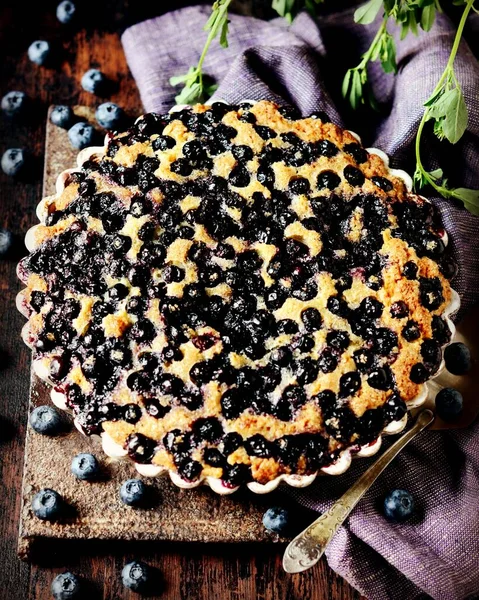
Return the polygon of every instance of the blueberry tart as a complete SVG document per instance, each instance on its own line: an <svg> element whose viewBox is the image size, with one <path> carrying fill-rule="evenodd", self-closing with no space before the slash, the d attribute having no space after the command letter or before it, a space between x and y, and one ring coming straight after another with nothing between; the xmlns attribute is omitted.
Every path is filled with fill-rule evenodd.
<svg viewBox="0 0 479 600"><path fill-rule="evenodd" d="M303 118L268 101L255 103L198 105L162 115L153 113L142 116L128 132L108 136L105 147L82 150L78 167L59 176L56 195L44 199L37 210L41 223L27 233L28 254L17 270L26 287L19 295L18 306L28 319L22 335L32 351L35 372L51 384L53 403L73 411L78 428L87 435L101 434L106 453L131 457L142 475L156 475L166 470L177 485L191 488L205 481L217 492L228 493L245 483L255 492L269 491L282 480L299 487L311 482L318 472L339 473L347 469L352 455L371 455L379 446L381 434L401 429L408 409L425 400L427 382L442 366L442 347L449 342L453 329L448 316L458 305L448 280L451 270L445 249L447 237L436 225L432 204L411 192L410 177L388 168L384 153L363 147L356 135L331 123L322 112Z"/></svg>

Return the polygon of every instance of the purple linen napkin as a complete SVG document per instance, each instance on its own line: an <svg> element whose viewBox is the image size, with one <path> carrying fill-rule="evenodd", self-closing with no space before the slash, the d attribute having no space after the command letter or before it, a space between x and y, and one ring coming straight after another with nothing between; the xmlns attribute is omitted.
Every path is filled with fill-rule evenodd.
<svg viewBox="0 0 479 600"><path fill-rule="evenodd" d="M330 545L327 555L329 565L371 600L411 600L430 597L439 600L465 599L479 595L479 427L478 423L466 431L425 433L402 453L364 498ZM395 77L384 75L377 64L371 68L371 79L375 95L387 108L387 117L366 113L355 117L337 94L345 69L357 63L360 54L370 42L375 29L354 25L351 10L315 20L301 13L289 28L282 19L267 22L249 17L231 16L229 49L220 49L214 44L205 62L205 72L221 83L214 97L233 103L246 99L267 99L296 106L304 116L316 110L325 110L333 121L360 133L366 146L380 147L390 155L392 166L412 171L414 167L413 143L423 104L433 89L446 63L455 30L445 15L440 17L430 33L407 37L398 47L399 74ZM168 83L170 76L185 72L199 57L206 36L200 30L209 12L208 7L190 7L130 27L123 35L123 44L130 68L137 82L146 111L167 111L174 103L175 92ZM458 185L479 188L479 66L468 46L462 43L455 67L470 111L468 132L457 146L440 145L431 134L425 137L423 154L430 169L445 164ZM462 297L462 314L479 299L479 252L477 246L479 219L440 198L432 198L448 231L452 250L459 264L459 273L452 284ZM358 478L370 461L356 461L347 473L340 477L322 477L306 490L287 490L298 502L321 513ZM415 518L402 525L388 523L382 515L380 505L386 491L398 487L409 489L416 498L418 509Z"/></svg>

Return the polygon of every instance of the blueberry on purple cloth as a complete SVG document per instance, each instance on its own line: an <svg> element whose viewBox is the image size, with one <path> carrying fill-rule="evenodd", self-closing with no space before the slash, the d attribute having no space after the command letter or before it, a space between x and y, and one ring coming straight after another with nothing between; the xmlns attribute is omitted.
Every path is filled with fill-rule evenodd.
<svg viewBox="0 0 479 600"><path fill-rule="evenodd" d="M285 508L281 507L271 507L264 513L263 518L263 524L266 529L273 532L281 535L286 533L290 524L290 515L289 511Z"/></svg>
<svg viewBox="0 0 479 600"><path fill-rule="evenodd" d="M435 401L436 411L438 416L445 421L454 420L462 412L463 406L463 398L460 392L453 388L443 388L437 395Z"/></svg>
<svg viewBox="0 0 479 600"><path fill-rule="evenodd" d="M28 49L28 56L31 61L39 65L43 65L47 62L50 57L51 53L51 49L50 45L47 41L43 40L37 40L30 45Z"/></svg>
<svg viewBox="0 0 479 600"><path fill-rule="evenodd" d="M30 415L29 420L30 425L35 432L44 435L51 436L56 435L62 430L62 420L59 412L53 407L47 405L43 405L35 408Z"/></svg>
<svg viewBox="0 0 479 600"><path fill-rule="evenodd" d="M61 128L65 129L69 129L73 123L74 118L74 114L72 108L68 106L62 105L56 105L52 110L50 114L50 120L52 124Z"/></svg>
<svg viewBox="0 0 479 600"><path fill-rule="evenodd" d="M1 103L1 109L6 115L10 117L14 117L20 115L24 110L27 103L28 98L24 92L14 90L9 92L2 98Z"/></svg>
<svg viewBox="0 0 479 600"><path fill-rule="evenodd" d="M39 519L52 521L57 519L62 516L65 506L62 496L54 490L46 488L39 491L34 497L32 501L32 509L34 513Z"/></svg>
<svg viewBox="0 0 479 600"><path fill-rule="evenodd" d="M65 572L56 576L52 582L51 587L51 591L52 595L55 600L73 600L81 597L82 589L81 580L74 574L70 572Z"/></svg>
<svg viewBox="0 0 479 600"><path fill-rule="evenodd" d="M447 370L454 375L463 375L471 368L471 355L467 346L460 342L449 344L444 351L444 358Z"/></svg>
<svg viewBox="0 0 479 600"><path fill-rule="evenodd" d="M147 590L151 579L151 568L145 563L139 561L135 561L125 565L122 571L122 582L125 587L136 592L143 592Z"/></svg>
<svg viewBox="0 0 479 600"><path fill-rule="evenodd" d="M412 496L408 491L401 489L397 489L390 492L384 499L384 513L387 519L396 522L401 522L410 517L414 510L414 500Z"/></svg>

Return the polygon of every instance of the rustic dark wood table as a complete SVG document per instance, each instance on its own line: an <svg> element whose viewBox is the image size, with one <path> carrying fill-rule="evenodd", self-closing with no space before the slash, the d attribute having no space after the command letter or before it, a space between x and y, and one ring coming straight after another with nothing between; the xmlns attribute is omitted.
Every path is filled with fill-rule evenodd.
<svg viewBox="0 0 479 600"><path fill-rule="evenodd" d="M30 354L19 338L24 319L15 309L14 298L21 286L15 275L16 261L24 254L23 235L36 219L34 211L41 195L45 124L48 105L54 103L96 105L98 99L80 89L80 76L90 67L100 67L119 86L111 98L133 114L141 114L141 104L136 86L128 71L118 35L128 24L180 3L112 0L101 2L85 1L81 3L90 14L80 26L69 28L58 24L55 15L56 1L29 3L7 0L0 8L1 95L12 89L24 90L33 101L29 121L19 123L0 116L0 153L10 147L29 148L35 157L34 171L26 181L14 181L0 172L0 227L6 227L17 236L16 249L8 260L0 260L0 558L0 599L5 600L45 600L51 598L50 585L55 574L69 569L93 583L88 598L116 600L139 597L122 588L120 573L123 563L138 557L162 570L164 581L162 599L252 600L258 598L266 600L357 600L361 596L330 569L324 559L312 570L300 576L288 576L281 569L282 546L229 546L166 544L145 545L91 544L58 546L54 554L42 557L35 565L20 561L16 555L24 442L27 417ZM47 39L55 42L59 50L59 65L53 69L40 68L29 62L26 53L29 44L36 39Z"/></svg>

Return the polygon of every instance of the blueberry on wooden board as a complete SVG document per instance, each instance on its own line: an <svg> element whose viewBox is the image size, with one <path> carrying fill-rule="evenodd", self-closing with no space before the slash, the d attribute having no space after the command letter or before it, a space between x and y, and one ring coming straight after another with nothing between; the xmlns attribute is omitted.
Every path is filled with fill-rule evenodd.
<svg viewBox="0 0 479 600"><path fill-rule="evenodd" d="M2 156L1 161L1 166L4 173L9 176L13 177L19 175L24 168L26 163L27 154L26 151L20 148L11 148L6 150Z"/></svg>
<svg viewBox="0 0 479 600"><path fill-rule="evenodd" d="M84 90L90 93L95 94L100 94L104 92L107 86L107 78L100 70L91 68L84 73L81 79L81 85Z"/></svg>
<svg viewBox="0 0 479 600"><path fill-rule="evenodd" d="M51 587L51 591L52 595L55 600L73 600L81 597L82 589L81 580L74 574L70 572L65 572L56 576L52 582Z"/></svg>
<svg viewBox="0 0 479 600"><path fill-rule="evenodd" d="M147 591L152 578L152 569L146 564L139 561L135 561L124 565L122 572L122 582L125 587L133 591L140 593Z"/></svg>
<svg viewBox="0 0 479 600"><path fill-rule="evenodd" d="M95 117L100 126L110 130L118 129L124 119L125 115L123 109L113 102L106 102L99 105L95 113Z"/></svg>
<svg viewBox="0 0 479 600"><path fill-rule="evenodd" d="M32 509L36 517L42 520L55 520L62 516L65 506L62 496L57 492L48 488L40 490L33 498L32 503Z"/></svg>
<svg viewBox="0 0 479 600"><path fill-rule="evenodd" d="M68 106L64 105L58 105L53 107L50 114L50 119L51 123L61 128L65 129L69 129L73 123L74 119L74 114L72 108Z"/></svg>
<svg viewBox="0 0 479 600"><path fill-rule="evenodd" d="M435 401L436 411L438 416L445 421L449 421L453 420L459 416L463 409L463 398L460 392L453 388L443 388L437 395Z"/></svg>
<svg viewBox="0 0 479 600"><path fill-rule="evenodd" d="M95 136L95 130L91 124L84 122L79 122L72 126L68 131L68 135L71 145L75 148L80 150L85 148L93 144Z"/></svg>
<svg viewBox="0 0 479 600"><path fill-rule="evenodd" d="M76 478L81 480L90 481L97 478L100 470L100 466L95 456L89 453L81 453L74 457L71 466L71 471Z"/></svg>
<svg viewBox="0 0 479 600"><path fill-rule="evenodd" d="M28 98L24 92L14 90L9 92L2 98L1 103L1 109L7 116L11 117L15 117L20 115L24 112L26 104L27 104Z"/></svg>
<svg viewBox="0 0 479 600"><path fill-rule="evenodd" d="M62 421L59 411L53 407L47 405L43 405L35 408L30 415L29 420L30 425L35 432L44 435L52 436L60 433L62 426Z"/></svg>
<svg viewBox="0 0 479 600"><path fill-rule="evenodd" d="M128 479L121 485L120 492L120 498L123 503L129 506L139 506L143 504L145 500L147 492L147 487L141 479Z"/></svg>
<svg viewBox="0 0 479 600"><path fill-rule="evenodd" d="M4 229L0 229L0 258L6 256L10 250L13 244L13 234L9 231Z"/></svg>
<svg viewBox="0 0 479 600"><path fill-rule="evenodd" d="M59 22L63 24L69 24L75 19L76 13L76 7L74 3L69 0L64 0L58 4L56 11L56 15Z"/></svg>
<svg viewBox="0 0 479 600"><path fill-rule="evenodd" d="M471 355L467 346L460 342L459 342L448 345L444 352L444 358L447 370L454 375L463 375L471 368Z"/></svg>
<svg viewBox="0 0 479 600"><path fill-rule="evenodd" d="M50 57L51 53L51 48L50 44L46 41L42 40L37 40L30 45L28 49L28 56L31 61L39 65L43 65L47 62Z"/></svg>
<svg viewBox="0 0 479 600"><path fill-rule="evenodd" d="M270 531L281 535L286 533L289 527L290 523L290 515L289 511L285 508L279 507L272 507L265 512L263 516L263 523L264 527Z"/></svg>

